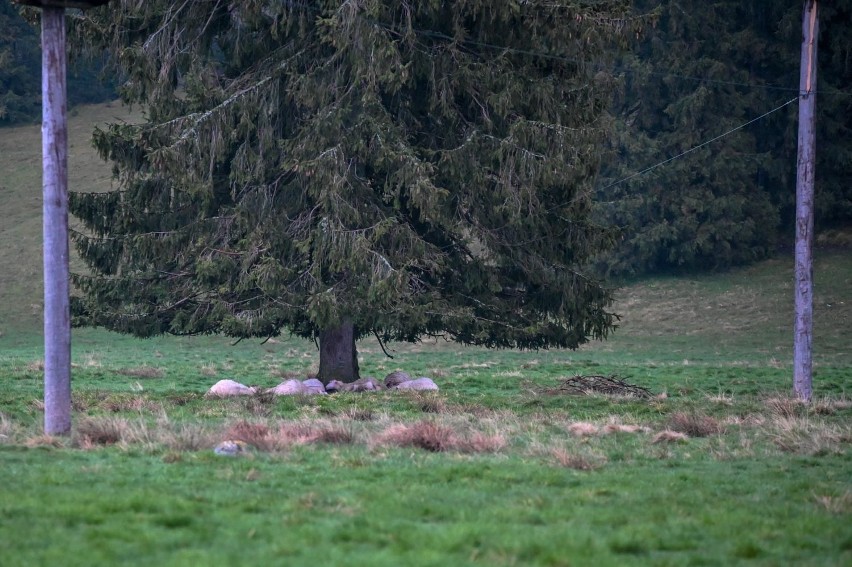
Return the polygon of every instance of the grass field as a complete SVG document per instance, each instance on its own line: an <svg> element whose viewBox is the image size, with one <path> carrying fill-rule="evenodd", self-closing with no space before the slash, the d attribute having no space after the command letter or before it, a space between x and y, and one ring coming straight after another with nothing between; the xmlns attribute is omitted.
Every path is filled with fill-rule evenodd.
<svg viewBox="0 0 852 567"><path fill-rule="evenodd" d="M218 337L138 340L94 330L75 330L73 361L74 432L68 439L42 436L38 190L38 127L0 131L0 333L0 548L0 565L737 565L852 565L852 306L852 255L848 250L818 251L816 266L815 401L806 406L791 398L792 262L785 257L722 274L645 280L618 291L622 325L610 340L573 351L489 351L440 342L393 346L395 359L387 359L373 341L359 344L362 373L381 377L397 368L434 378L442 391L428 394L389 392L309 397L207 399L202 394L217 380L227 378L266 387L317 368L315 345L287 337L236 344ZM84 150L87 124L121 113L121 109L92 106L72 118L72 135L90 186L104 188L106 169ZM614 375L651 391L651 397L564 393L559 386L575 375ZM243 440L251 447L240 457L218 457L211 448L225 439Z"/></svg>

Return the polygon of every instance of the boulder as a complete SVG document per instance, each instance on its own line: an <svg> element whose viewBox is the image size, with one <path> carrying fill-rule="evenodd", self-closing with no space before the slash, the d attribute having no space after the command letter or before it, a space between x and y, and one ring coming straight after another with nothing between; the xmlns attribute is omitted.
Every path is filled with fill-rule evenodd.
<svg viewBox="0 0 852 567"><path fill-rule="evenodd" d="M397 387L400 383L411 381L412 377L408 373L401 371L394 371L387 375L384 380L384 384L386 388L391 389Z"/></svg>
<svg viewBox="0 0 852 567"><path fill-rule="evenodd" d="M281 383L275 387L267 390L267 392L276 395L305 395L310 393L308 387L300 381L295 379L290 379Z"/></svg>
<svg viewBox="0 0 852 567"><path fill-rule="evenodd" d="M219 381L210 388L206 394L209 397L225 397L249 395L254 395L257 391L255 387L250 387L230 379L226 379Z"/></svg>
<svg viewBox="0 0 852 567"><path fill-rule="evenodd" d="M394 389L403 390L439 390L437 384L429 378L425 377L421 377L416 379L402 382L396 385Z"/></svg>
<svg viewBox="0 0 852 567"><path fill-rule="evenodd" d="M308 394L326 394L326 388L321 381L315 378L310 378L312 379L307 379L302 382L306 389Z"/></svg>
<svg viewBox="0 0 852 567"><path fill-rule="evenodd" d="M331 380L326 387L327 392L355 392L376 391L383 390L384 388L381 382L372 377L365 377L351 383L346 383L336 380Z"/></svg>

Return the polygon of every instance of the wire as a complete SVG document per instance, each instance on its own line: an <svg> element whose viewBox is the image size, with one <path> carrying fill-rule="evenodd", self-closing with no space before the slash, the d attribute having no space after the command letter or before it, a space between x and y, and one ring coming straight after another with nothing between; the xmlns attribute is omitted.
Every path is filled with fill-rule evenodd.
<svg viewBox="0 0 852 567"><path fill-rule="evenodd" d="M760 120L765 117L770 115L797 101L800 97L796 97L755 118L728 131L676 155L614 182L597 190L604 190L649 172L659 167L686 155L720 139L727 136Z"/></svg>
<svg viewBox="0 0 852 567"><path fill-rule="evenodd" d="M674 73L632 69L628 67L613 65L606 65L602 63L531 50L516 48L468 39L459 40L451 36L438 31L414 28L410 31L422 36L432 37L458 43L464 45L541 58L577 64L589 65L599 70L607 70L633 74L645 74L658 77L666 77L689 81L728 86L732 86L773 91L796 92L802 93L799 88L767 84L760 84L723 80L692 76ZM378 27L401 36L402 31L390 25L365 16L365 20ZM302 8L309 12L321 13L321 8L296 1L289 1L290 6ZM852 92L831 89L827 90L814 91L818 94L830 96L852 96Z"/></svg>

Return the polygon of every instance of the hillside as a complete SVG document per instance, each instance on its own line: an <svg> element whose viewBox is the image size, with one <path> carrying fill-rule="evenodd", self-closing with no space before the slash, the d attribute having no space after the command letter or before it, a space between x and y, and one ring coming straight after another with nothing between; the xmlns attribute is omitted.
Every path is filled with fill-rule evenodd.
<svg viewBox="0 0 852 567"><path fill-rule="evenodd" d="M42 228L41 223L41 133L40 124L0 129L0 239L0 315L0 332L27 331L39 328L43 293L41 255ZM69 114L69 189L79 191L105 190L111 187L111 167L98 157L91 143L92 130L96 124L121 120L131 120L140 115L138 111L132 112L118 103L78 106Z"/></svg>
<svg viewBox="0 0 852 567"><path fill-rule="evenodd" d="M717 359L788 365L791 354L792 290L792 258L781 257L729 272L680 278L651 278L619 290L616 310L622 317L621 326L608 342L585 347L617 357L640 357L683 364ZM0 129L0 264L0 334L38 333L41 322L41 239L40 126ZM847 365L852 363L852 336L847 326L852 317L852 254L848 249L818 250L816 263L815 350L817 363ZM69 119L69 185L72 190L107 190L111 185L110 166L99 159L90 143L92 125L114 120L132 120L139 115L116 104L82 106ZM72 269L80 267L79 262L72 260Z"/></svg>

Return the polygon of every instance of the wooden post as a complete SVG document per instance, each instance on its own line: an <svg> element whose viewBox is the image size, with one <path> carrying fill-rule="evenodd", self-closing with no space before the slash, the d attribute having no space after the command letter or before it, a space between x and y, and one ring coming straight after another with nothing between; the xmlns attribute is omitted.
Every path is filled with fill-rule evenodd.
<svg viewBox="0 0 852 567"><path fill-rule="evenodd" d="M805 0L803 12L803 38L801 54L796 202L795 283L794 350L794 394L803 401L810 401L812 393L813 285L812 250L814 216L813 211L815 167L815 126L817 59L818 13L817 0Z"/></svg>
<svg viewBox="0 0 852 567"><path fill-rule="evenodd" d="M69 294L70 290L69 277L67 166L66 87L66 41L64 8L44 6L42 10L42 98L43 114L42 135L43 157L43 255L44 277L44 344L45 348L44 379L44 434L49 435L61 435L69 433L71 428L71 344Z"/></svg>

